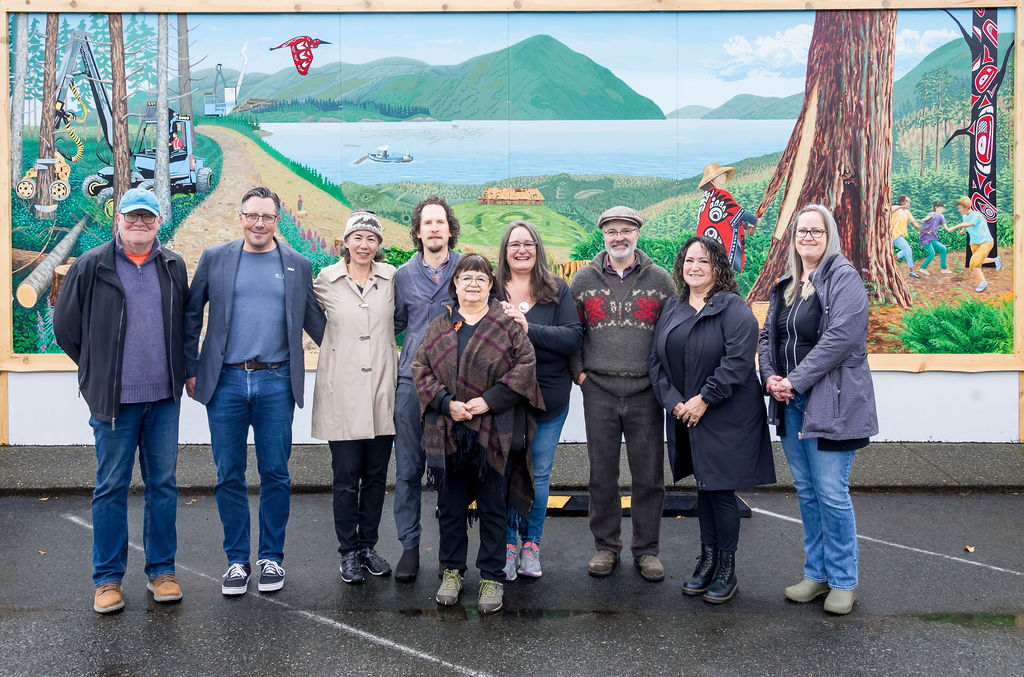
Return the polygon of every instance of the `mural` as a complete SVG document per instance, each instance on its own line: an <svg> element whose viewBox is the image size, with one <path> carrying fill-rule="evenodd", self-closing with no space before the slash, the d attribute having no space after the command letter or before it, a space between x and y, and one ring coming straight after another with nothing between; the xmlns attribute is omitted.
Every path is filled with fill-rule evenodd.
<svg viewBox="0 0 1024 677"><path fill-rule="evenodd" d="M505 223L524 218L538 226L556 269L567 277L603 245L594 228L598 214L614 204L631 205L646 216L640 246L668 269L681 242L700 228L728 243L742 289L757 312L784 266L792 214L807 202L823 202L837 214L844 253L861 269L872 303L870 351L903 353L1010 353L1013 345L1013 9L688 13L201 15L10 14L12 239L14 288L13 341L15 353L59 352L50 327L53 303L70 260L110 237L113 203L130 186L154 189L168 213L159 237L194 269L203 248L240 236L236 202L249 186L263 183L279 193L285 206L279 234L320 268L336 260L335 240L352 208L371 208L384 218L388 260L399 264L410 256L408 225L413 206L427 194L441 194L453 205L462 226L460 248L494 256ZM967 265L971 252L957 200L982 216L995 243L982 286Z"/></svg>

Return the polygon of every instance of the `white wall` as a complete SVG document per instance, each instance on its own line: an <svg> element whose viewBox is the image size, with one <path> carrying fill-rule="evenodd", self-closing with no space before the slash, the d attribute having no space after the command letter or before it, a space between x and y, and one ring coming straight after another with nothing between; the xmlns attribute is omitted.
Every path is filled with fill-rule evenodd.
<svg viewBox="0 0 1024 677"><path fill-rule="evenodd" d="M1018 377L1016 372L961 373L943 372L914 373L878 372L873 374L881 432L874 441L1019 442ZM72 372L52 373L9 373L9 444L16 445L92 444L88 408L78 395L76 374ZM183 401L180 434L181 443L209 443L209 435L204 407L185 397ZM571 397L570 413L562 433L562 442L583 442L585 438L581 392L574 386ZM315 374L309 371L306 375L307 405L296 411L292 437L295 443L319 442L310 436L310 410Z"/></svg>

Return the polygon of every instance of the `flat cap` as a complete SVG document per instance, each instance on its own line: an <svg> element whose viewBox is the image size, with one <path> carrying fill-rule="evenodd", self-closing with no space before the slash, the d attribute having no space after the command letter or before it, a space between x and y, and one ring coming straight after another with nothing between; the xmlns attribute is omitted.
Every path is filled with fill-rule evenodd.
<svg viewBox="0 0 1024 677"><path fill-rule="evenodd" d="M602 230L605 224L611 221L624 221L635 224L637 228L643 227L644 219L635 209L620 205L611 208L602 213L598 220L598 228Z"/></svg>

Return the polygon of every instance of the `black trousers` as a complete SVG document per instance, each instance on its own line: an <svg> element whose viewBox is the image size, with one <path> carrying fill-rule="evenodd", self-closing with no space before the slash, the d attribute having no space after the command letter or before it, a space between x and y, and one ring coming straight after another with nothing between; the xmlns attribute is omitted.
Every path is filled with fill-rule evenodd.
<svg viewBox="0 0 1024 677"><path fill-rule="evenodd" d="M438 492L440 542L439 547L439 563L443 569L455 569L463 573L467 570L468 526L467 520L469 496L475 494L477 506L477 517L480 533L480 544L476 562L481 578L496 581L504 581L504 574L507 514L506 489L503 478L500 488L489 482L481 482L478 477L479 472L475 463L470 463L458 470L447 469L443 491Z"/></svg>
<svg viewBox="0 0 1024 677"><path fill-rule="evenodd" d="M701 541L703 545L714 547L719 550L735 552L737 548L740 528L740 518L738 501L734 490L720 490L716 491L698 490L697 508L699 521Z"/></svg>
<svg viewBox="0 0 1024 677"><path fill-rule="evenodd" d="M333 485L333 509L335 529L339 544L339 552L343 554L356 549L375 546L378 540L378 531L385 494L387 469L389 465L393 435L380 435L371 439L328 442L332 457Z"/></svg>

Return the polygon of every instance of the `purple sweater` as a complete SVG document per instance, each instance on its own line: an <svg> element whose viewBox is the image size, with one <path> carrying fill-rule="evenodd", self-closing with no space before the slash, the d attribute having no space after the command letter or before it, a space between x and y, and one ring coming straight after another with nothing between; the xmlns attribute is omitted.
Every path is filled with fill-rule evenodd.
<svg viewBox="0 0 1024 677"><path fill-rule="evenodd" d="M126 333L122 364L120 403L128 404L158 401L172 396L172 387L168 364L159 279L155 257L160 248L160 241L155 241L149 256L142 266L138 266L127 256L118 238L115 259L117 272L125 294L126 307Z"/></svg>

